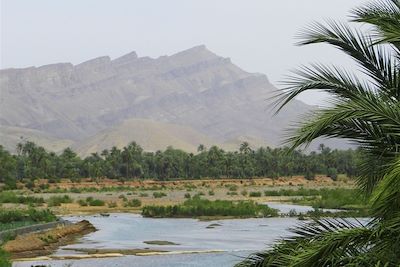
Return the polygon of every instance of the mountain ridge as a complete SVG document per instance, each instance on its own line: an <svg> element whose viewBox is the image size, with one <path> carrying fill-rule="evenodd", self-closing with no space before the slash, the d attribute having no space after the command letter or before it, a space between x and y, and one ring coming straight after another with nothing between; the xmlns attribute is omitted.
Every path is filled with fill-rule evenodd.
<svg viewBox="0 0 400 267"><path fill-rule="evenodd" d="M219 145L242 136L250 136L255 140L260 140L271 146L278 146L282 140L283 130L300 116L315 108L295 100L276 116L267 111L269 103L265 100L271 97L276 90L264 74L246 72L231 62L229 58L221 57L207 49L203 44L168 56L161 56L157 58L139 57L134 51L113 59L107 56L98 57L75 65L68 63L59 63L19 69L8 69L0 70L0 126L17 127L39 131L63 140L70 140L84 147L83 141L111 130L127 120L140 119L157 122L161 125L170 124L188 127L193 130L193 135L203 135Z"/></svg>

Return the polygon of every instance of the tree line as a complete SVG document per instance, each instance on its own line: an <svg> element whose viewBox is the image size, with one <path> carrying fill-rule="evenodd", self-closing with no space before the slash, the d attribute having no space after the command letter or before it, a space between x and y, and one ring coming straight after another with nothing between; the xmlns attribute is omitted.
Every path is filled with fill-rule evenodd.
<svg viewBox="0 0 400 267"><path fill-rule="evenodd" d="M170 147L163 151L151 152L145 152L137 143L133 142L121 149L114 147L108 150L104 150L100 153L94 153L84 158L80 158L74 151L69 148L65 149L61 154L50 152L32 142L25 142L17 145L17 153L13 155L0 146L0 182L12 182L26 178L31 179L41 178L54 179L64 178L77 179L85 177L104 177L115 179L149 178L158 180L177 179L224 178L277 177L281 176L304 175L310 180L317 174L324 174L336 179L338 173L346 174L351 177L357 175L356 163L359 157L357 150L333 150L321 144L317 152L305 153L298 151L288 154L288 148L276 148L262 147L254 150L245 142L241 144L238 151L228 152L216 146L212 146L208 149L201 144L198 148L198 154L190 153Z"/></svg>

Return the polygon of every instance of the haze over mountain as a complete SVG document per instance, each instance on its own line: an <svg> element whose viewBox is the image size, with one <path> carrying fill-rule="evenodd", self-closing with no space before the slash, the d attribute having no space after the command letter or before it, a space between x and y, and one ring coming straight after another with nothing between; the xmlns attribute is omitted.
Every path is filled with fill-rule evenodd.
<svg viewBox="0 0 400 267"><path fill-rule="evenodd" d="M10 127L14 127L14 135L22 135L29 140L31 136L43 136L40 144L55 151L53 143L71 145L82 155L108 148L114 145L122 146L131 141L136 141L147 150L164 149L168 144L192 152L200 143L221 145L228 149L237 145L238 141L248 140L256 146L264 145L277 146L282 142L284 130L300 115L310 111L312 107L295 100L275 117L270 107L270 102L266 101L276 89L263 74L248 73L232 63L229 58L223 58L216 55L203 46L198 46L170 56L162 56L158 58L138 57L134 52L112 60L106 56L93 59L77 65L62 63L19 69L5 69L0 71L0 130L4 136L10 134ZM0 143L9 147L14 146L18 138L1 138Z"/></svg>

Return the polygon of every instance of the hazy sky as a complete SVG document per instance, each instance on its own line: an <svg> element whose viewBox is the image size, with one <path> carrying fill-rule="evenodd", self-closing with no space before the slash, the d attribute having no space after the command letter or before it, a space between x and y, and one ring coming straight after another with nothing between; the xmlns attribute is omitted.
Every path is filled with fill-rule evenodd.
<svg viewBox="0 0 400 267"><path fill-rule="evenodd" d="M332 18L343 21L347 19L348 11L366 1L363 0L290 0L284 1L258 0L81 0L1 0L1 68L37 66L59 62L71 62L75 64L99 56L108 55L114 58L135 50L139 56L157 57L163 55L168 55L203 43L212 51L222 56L231 58L233 63L250 72L265 73L276 86L290 70L304 63L319 62L349 65L349 61L330 48L322 46L295 47L295 35L310 22ZM313 104L319 103L321 95L309 94L300 98L306 102Z"/></svg>

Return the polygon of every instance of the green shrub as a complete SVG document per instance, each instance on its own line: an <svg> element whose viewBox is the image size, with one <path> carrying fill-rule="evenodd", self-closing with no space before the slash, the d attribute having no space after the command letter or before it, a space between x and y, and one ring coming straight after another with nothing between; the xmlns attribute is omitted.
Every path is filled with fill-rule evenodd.
<svg viewBox="0 0 400 267"><path fill-rule="evenodd" d="M229 191L237 191L238 187L237 185L225 185L227 186Z"/></svg>
<svg viewBox="0 0 400 267"><path fill-rule="evenodd" d="M61 203L72 203L73 201L74 200L67 195L63 195L65 196L51 196L47 201L49 207L60 206L61 206Z"/></svg>
<svg viewBox="0 0 400 267"><path fill-rule="evenodd" d="M146 193L140 193L139 196L142 197L148 197L148 194Z"/></svg>
<svg viewBox="0 0 400 267"><path fill-rule="evenodd" d="M191 194L189 193L185 193L184 198L190 199L191 198Z"/></svg>
<svg viewBox="0 0 400 267"><path fill-rule="evenodd" d="M138 199L131 199L131 200L126 202L124 205L127 207L140 207L142 204L140 200Z"/></svg>
<svg viewBox="0 0 400 267"><path fill-rule="evenodd" d="M246 196L248 195L248 192L246 190L242 190L241 193L241 195Z"/></svg>
<svg viewBox="0 0 400 267"><path fill-rule="evenodd" d="M95 199L92 197L87 197L86 200L81 200L83 199L78 200L78 203L82 206L104 206L105 204L105 202L104 201L99 199Z"/></svg>
<svg viewBox="0 0 400 267"><path fill-rule="evenodd" d="M88 206L88 203L83 199L79 199L78 202L79 205L82 206Z"/></svg>
<svg viewBox="0 0 400 267"><path fill-rule="evenodd" d="M0 266L3 267L11 267L12 265L9 259L9 254L6 252L0 247Z"/></svg>
<svg viewBox="0 0 400 267"><path fill-rule="evenodd" d="M87 199L86 197L86 202L87 202L89 206L104 206L105 204L106 203L102 200L98 199L93 199L93 197L88 197Z"/></svg>
<svg viewBox="0 0 400 267"><path fill-rule="evenodd" d="M209 190L211 191L208 191L208 195L213 196L215 195L215 192L213 190Z"/></svg>
<svg viewBox="0 0 400 267"><path fill-rule="evenodd" d="M30 208L32 209L22 210L14 210L16 209L8 210L0 210L0 223L9 223L25 221L42 222L50 222L56 220L56 217L50 210L46 209L38 210L40 209L34 209Z"/></svg>
<svg viewBox="0 0 400 267"><path fill-rule="evenodd" d="M109 208L113 208L117 207L117 203L115 202L109 202L108 205Z"/></svg>
<svg viewBox="0 0 400 267"><path fill-rule="evenodd" d="M75 193L81 193L82 191L83 190L73 187L70 189L70 192Z"/></svg>
<svg viewBox="0 0 400 267"><path fill-rule="evenodd" d="M124 200L122 201L127 201L127 199L125 195L121 194L121 196L120 194L118 198Z"/></svg>
<svg viewBox="0 0 400 267"><path fill-rule="evenodd" d="M154 192L153 195L154 198L161 198L165 196L168 196L163 192Z"/></svg>
<svg viewBox="0 0 400 267"><path fill-rule="evenodd" d="M261 192L257 191L252 191L254 192L250 192L249 195L251 197L261 197L262 193L261 195Z"/></svg>

